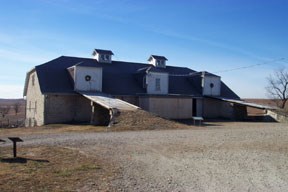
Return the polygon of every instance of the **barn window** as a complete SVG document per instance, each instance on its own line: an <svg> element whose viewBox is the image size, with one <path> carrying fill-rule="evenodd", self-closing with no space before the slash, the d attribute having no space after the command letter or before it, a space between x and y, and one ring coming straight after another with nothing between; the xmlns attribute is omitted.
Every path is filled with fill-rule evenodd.
<svg viewBox="0 0 288 192"><path fill-rule="evenodd" d="M32 86L36 85L35 84L35 75L33 73L32 78Z"/></svg>
<svg viewBox="0 0 288 192"><path fill-rule="evenodd" d="M143 88L147 88L147 86L146 77L144 75L143 80Z"/></svg>
<svg viewBox="0 0 288 192"><path fill-rule="evenodd" d="M164 65L164 61L160 60L156 60L156 66L163 67Z"/></svg>
<svg viewBox="0 0 288 192"><path fill-rule="evenodd" d="M156 64L157 66L161 66L161 61L160 60L156 60Z"/></svg>
<svg viewBox="0 0 288 192"><path fill-rule="evenodd" d="M161 90L160 83L160 78L156 78L155 83L155 89L156 91L160 91Z"/></svg>
<svg viewBox="0 0 288 192"><path fill-rule="evenodd" d="M214 85L213 83L210 83L210 87L211 89L215 86Z"/></svg>
<svg viewBox="0 0 288 192"><path fill-rule="evenodd" d="M91 76L90 75L86 75L85 78L86 81L91 81Z"/></svg>
<svg viewBox="0 0 288 192"><path fill-rule="evenodd" d="M34 110L36 114L37 112L37 101L35 101L35 110Z"/></svg>
<svg viewBox="0 0 288 192"><path fill-rule="evenodd" d="M110 59L110 55L105 54L101 54L100 57L102 61L109 61Z"/></svg>
<svg viewBox="0 0 288 192"><path fill-rule="evenodd" d="M109 55L105 55L105 59L106 61L110 60L110 56Z"/></svg>

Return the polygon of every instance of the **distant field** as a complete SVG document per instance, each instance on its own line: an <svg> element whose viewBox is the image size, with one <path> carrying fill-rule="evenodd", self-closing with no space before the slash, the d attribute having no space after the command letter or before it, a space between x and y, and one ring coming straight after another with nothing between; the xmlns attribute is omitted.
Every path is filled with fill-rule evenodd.
<svg viewBox="0 0 288 192"><path fill-rule="evenodd" d="M0 127L15 127L22 126L25 118L25 100L23 99L0 99Z"/></svg>

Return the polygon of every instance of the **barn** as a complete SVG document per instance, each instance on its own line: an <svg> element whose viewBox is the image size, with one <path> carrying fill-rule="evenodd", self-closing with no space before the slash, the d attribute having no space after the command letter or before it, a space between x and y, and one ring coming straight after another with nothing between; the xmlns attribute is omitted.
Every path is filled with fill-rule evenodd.
<svg viewBox="0 0 288 192"><path fill-rule="evenodd" d="M26 100L26 126L38 126L55 123L89 123L97 125L107 125L111 116L111 112L117 112L142 109L165 118L172 119L189 119L193 116L199 116L207 118L243 119L246 114L246 107L241 105L237 105L237 103L226 102L227 100L240 101L240 99L225 83L221 81L221 77L206 71L195 71L186 67L182 67L166 65L168 60L165 56L151 55L146 63L140 63L121 61L116 61L112 59L114 54L111 50L94 49L91 58L85 58L66 56L62 56L40 65L36 66L31 70L27 72L23 94Z"/></svg>

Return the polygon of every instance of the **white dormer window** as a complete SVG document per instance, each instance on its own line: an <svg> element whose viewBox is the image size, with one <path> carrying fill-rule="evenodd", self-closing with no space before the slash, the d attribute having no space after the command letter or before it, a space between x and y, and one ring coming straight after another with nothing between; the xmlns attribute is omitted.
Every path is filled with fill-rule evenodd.
<svg viewBox="0 0 288 192"><path fill-rule="evenodd" d="M156 58L156 67L161 67L165 68L166 67L165 64L165 60L157 60Z"/></svg>
<svg viewBox="0 0 288 192"><path fill-rule="evenodd" d="M106 54L101 54L100 57L101 61L109 61L110 60L110 56Z"/></svg>
<svg viewBox="0 0 288 192"><path fill-rule="evenodd" d="M146 74L145 81L146 79L146 84L145 89L146 87L147 94L154 94L161 95L168 94L169 84L169 74L164 72L148 72L150 73Z"/></svg>
<svg viewBox="0 0 288 192"><path fill-rule="evenodd" d="M100 57L103 62L105 60L104 56L106 55L101 54Z"/></svg>
<svg viewBox="0 0 288 192"><path fill-rule="evenodd" d="M165 60L157 60L158 66L161 67L165 67Z"/></svg>
<svg viewBox="0 0 288 192"><path fill-rule="evenodd" d="M161 91L161 79L160 78L156 78L155 81L155 91Z"/></svg>
<svg viewBox="0 0 288 192"><path fill-rule="evenodd" d="M162 64L161 60L156 60L156 65L158 66L162 66Z"/></svg>

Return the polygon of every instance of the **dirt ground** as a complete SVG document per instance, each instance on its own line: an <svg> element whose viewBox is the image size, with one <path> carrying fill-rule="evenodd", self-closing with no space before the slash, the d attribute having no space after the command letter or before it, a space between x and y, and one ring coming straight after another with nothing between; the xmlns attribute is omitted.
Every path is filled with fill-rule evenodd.
<svg viewBox="0 0 288 192"><path fill-rule="evenodd" d="M20 136L25 141L19 144L19 152L20 161L11 161L11 143L7 142L0 145L0 191L131 191L274 191L287 191L288 185L288 124L271 123L211 122L202 127L181 129L134 131L126 131L116 132L112 130L98 132L86 127L84 131L79 131L81 127L60 131L64 127L42 128L37 131L26 129L26 133ZM4 139L10 136L15 136L19 135L19 129L0 132L0 138ZM15 190L11 187L17 183ZM17 174L11 174L15 170Z"/></svg>
<svg viewBox="0 0 288 192"><path fill-rule="evenodd" d="M190 128L192 127L178 122L169 120L150 113L146 111L138 109L139 110L133 111L122 111L119 116L115 118L115 123L112 127L112 129L117 131L130 130L151 130L172 129L185 129ZM198 127L193 127L196 128Z"/></svg>

